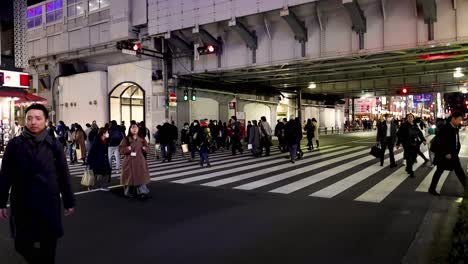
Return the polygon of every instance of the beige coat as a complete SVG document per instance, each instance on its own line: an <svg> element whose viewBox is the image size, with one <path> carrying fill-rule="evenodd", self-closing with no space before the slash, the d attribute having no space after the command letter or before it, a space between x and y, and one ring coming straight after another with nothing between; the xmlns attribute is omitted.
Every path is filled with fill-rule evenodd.
<svg viewBox="0 0 468 264"><path fill-rule="evenodd" d="M81 158L84 160L86 160L86 153L87 153L85 140L83 131L76 131L75 133L75 137L76 151L80 151L81 153Z"/></svg>
<svg viewBox="0 0 468 264"><path fill-rule="evenodd" d="M145 146L147 151L149 147L148 144L143 138L137 137L135 141L133 138L124 138L119 146L119 150L122 155L124 155L123 168L122 166L121 184L125 186L137 186L146 184L150 182L150 177L149 175L147 162L143 154L144 150L143 149ZM136 156L131 155L132 152L136 152ZM127 149L130 146L132 150Z"/></svg>

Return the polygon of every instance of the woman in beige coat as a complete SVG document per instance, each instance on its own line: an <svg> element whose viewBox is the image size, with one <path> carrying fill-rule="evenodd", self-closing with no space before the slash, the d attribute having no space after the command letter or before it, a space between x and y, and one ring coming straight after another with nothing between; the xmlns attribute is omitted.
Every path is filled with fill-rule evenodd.
<svg viewBox="0 0 468 264"><path fill-rule="evenodd" d="M121 179L121 183L124 187L124 195L127 197L132 197L135 192L138 198L148 198L149 191L146 185L150 182L150 180L147 163L143 153L147 152L149 147L145 139L138 136L139 127L135 124L131 124L127 137L123 139L119 147L119 151L124 157Z"/></svg>
<svg viewBox="0 0 468 264"><path fill-rule="evenodd" d="M79 159L83 160L83 165L86 165L86 156L87 152L86 147L86 135L81 126L79 125L77 125L75 135L75 140L77 156L80 155L79 158ZM77 153L80 152L80 154Z"/></svg>

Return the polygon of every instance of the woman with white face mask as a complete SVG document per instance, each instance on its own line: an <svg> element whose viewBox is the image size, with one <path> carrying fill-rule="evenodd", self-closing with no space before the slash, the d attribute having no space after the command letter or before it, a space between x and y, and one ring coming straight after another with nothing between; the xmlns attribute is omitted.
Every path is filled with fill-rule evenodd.
<svg viewBox="0 0 468 264"><path fill-rule="evenodd" d="M100 128L97 137L92 144L88 154L87 161L89 169L93 170L96 180L95 187L100 188L107 188L110 182L112 169L111 168L108 157L108 151L109 143L108 145L109 132L104 128Z"/></svg>

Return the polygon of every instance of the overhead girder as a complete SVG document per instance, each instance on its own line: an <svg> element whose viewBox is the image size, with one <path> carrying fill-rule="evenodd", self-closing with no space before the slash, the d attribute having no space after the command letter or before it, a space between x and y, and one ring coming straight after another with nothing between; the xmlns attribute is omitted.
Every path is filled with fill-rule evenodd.
<svg viewBox="0 0 468 264"><path fill-rule="evenodd" d="M353 29L359 36L359 49L364 49L364 32L365 34L367 29L366 24L366 18L357 0L343 0L343 4L350 16L351 20L353 24Z"/></svg>
<svg viewBox="0 0 468 264"><path fill-rule="evenodd" d="M222 44L219 38L218 39L213 36L201 26L197 26L193 28L192 32L195 39L194 38L194 42L199 44L206 45L210 44L218 47L221 48L221 44Z"/></svg>
<svg viewBox="0 0 468 264"><path fill-rule="evenodd" d="M295 39L299 41L301 43L302 51L302 57L305 57L306 53L305 48L306 47L305 43L307 42L308 38L307 29L304 22L299 20L298 18L293 11L288 8L284 8L284 9L280 11L280 15L287 23L293 32L295 36Z"/></svg>
<svg viewBox="0 0 468 264"><path fill-rule="evenodd" d="M172 32L170 32L165 35L165 39L167 39L170 43L171 44L183 52L192 52L193 50L193 45L192 45L188 42L179 36L171 33Z"/></svg>
<svg viewBox="0 0 468 264"><path fill-rule="evenodd" d="M434 23L437 22L437 8L436 1L434 0L418 0L417 3L421 6L423 17L425 22L428 26L428 40L430 41L434 40Z"/></svg>
<svg viewBox="0 0 468 264"><path fill-rule="evenodd" d="M245 25L236 18L232 19L234 20L229 21L229 25L233 30L237 32L251 50L256 50L258 46L257 37L254 31L251 32Z"/></svg>

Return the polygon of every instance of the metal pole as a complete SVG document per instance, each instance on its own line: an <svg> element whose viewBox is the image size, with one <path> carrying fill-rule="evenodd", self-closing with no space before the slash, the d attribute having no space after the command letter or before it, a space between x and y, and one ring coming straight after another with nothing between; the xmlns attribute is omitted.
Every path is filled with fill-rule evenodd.
<svg viewBox="0 0 468 264"><path fill-rule="evenodd" d="M406 98L405 102L406 100L405 107L405 115L409 114L408 113L408 96L407 94L405 100Z"/></svg>
<svg viewBox="0 0 468 264"><path fill-rule="evenodd" d="M298 103L297 101L298 105L298 117L301 121L302 122L301 106L302 102L302 90L303 89L299 88L298 93Z"/></svg>
<svg viewBox="0 0 468 264"><path fill-rule="evenodd" d="M169 120L169 101L168 82L168 71L167 67L168 67L166 59L163 59L162 69L163 85L164 90L165 94L166 101L165 112L165 119ZM161 38L161 50L163 54L166 52L165 39L163 38Z"/></svg>

